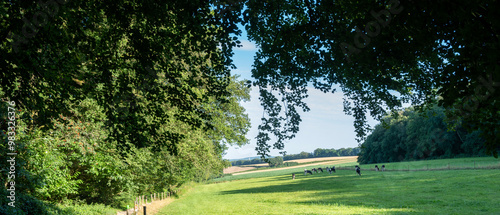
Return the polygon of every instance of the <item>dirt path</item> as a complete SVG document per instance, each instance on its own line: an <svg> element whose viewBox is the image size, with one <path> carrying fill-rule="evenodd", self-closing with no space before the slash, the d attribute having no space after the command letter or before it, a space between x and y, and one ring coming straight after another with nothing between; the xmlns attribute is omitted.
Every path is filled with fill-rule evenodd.
<svg viewBox="0 0 500 215"><path fill-rule="evenodd" d="M174 199L169 197L167 199L154 201L153 203L147 203L146 206L146 211L147 215L153 215L159 212L159 210L166 206L170 203L174 201ZM141 205L137 208L139 209L137 215L143 215L143 211L144 211L143 205ZM121 211L116 214L118 215L127 215L126 211ZM129 209L129 213L127 213L131 215L134 214L134 209L132 208L133 209Z"/></svg>
<svg viewBox="0 0 500 215"><path fill-rule="evenodd" d="M267 166L267 164L250 165L230 167L224 170L224 173L232 173L232 175L238 175L254 173L273 171L296 168L301 167L305 167L313 165L319 165L332 164L352 162L356 162L357 160L357 156L348 156L344 157L339 157L331 158L333 157L321 158L313 158L309 159L291 160L286 162L293 162L304 163L324 160L326 162L320 162L312 164L307 164L295 166L269 169L244 172L241 171L244 171L259 168L255 166Z"/></svg>

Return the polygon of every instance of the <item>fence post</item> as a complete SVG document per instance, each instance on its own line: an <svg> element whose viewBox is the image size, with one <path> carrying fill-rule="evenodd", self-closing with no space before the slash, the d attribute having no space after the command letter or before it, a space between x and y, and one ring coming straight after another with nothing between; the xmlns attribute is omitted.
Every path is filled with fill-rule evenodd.
<svg viewBox="0 0 500 215"><path fill-rule="evenodd" d="M144 215L146 215L146 205L144 205L143 208L144 211L143 212Z"/></svg>

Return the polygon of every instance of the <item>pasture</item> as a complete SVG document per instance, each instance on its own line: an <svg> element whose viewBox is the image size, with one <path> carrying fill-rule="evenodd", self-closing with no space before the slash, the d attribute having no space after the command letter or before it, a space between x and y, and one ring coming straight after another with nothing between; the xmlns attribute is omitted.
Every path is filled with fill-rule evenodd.
<svg viewBox="0 0 500 215"><path fill-rule="evenodd" d="M500 169L479 169L424 171L389 171L383 172L367 171L368 166L362 165L362 176L357 176L353 170L339 170L331 175L326 172L304 176L303 169L293 169L242 175L247 178L220 183L200 185L196 186L166 207L157 214L497 214L500 210L500 202L498 198ZM464 161L459 159L427 161L416 164L422 167L429 165L438 165ZM404 167L412 164L412 162L404 163L396 163ZM291 173L296 173L296 180L291 179ZM491 162L498 162L498 158ZM388 168L393 164L386 164Z"/></svg>

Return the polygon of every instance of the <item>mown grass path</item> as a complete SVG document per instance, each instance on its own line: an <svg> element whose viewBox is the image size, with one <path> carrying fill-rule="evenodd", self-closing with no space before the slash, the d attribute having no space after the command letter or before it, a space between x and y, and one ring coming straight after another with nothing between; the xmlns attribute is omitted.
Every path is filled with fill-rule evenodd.
<svg viewBox="0 0 500 215"><path fill-rule="evenodd" d="M161 210L158 214L409 214L499 214L500 208L500 201L499 197L500 185L500 169L488 169L470 170L412 171L394 171L386 172L362 171L362 176L357 176L354 171L346 170L340 170L331 175L324 173L304 176L302 172L296 172L296 179L291 181L291 173L284 175L245 179L223 183L202 185L197 186L177 200Z"/></svg>

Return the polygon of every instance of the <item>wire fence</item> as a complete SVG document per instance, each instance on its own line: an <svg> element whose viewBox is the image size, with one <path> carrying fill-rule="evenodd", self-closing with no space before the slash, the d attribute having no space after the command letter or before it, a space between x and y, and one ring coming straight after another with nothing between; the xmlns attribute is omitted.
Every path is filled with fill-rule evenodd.
<svg viewBox="0 0 500 215"><path fill-rule="evenodd" d="M168 192L154 193L149 195L145 195L137 196L135 202L134 201L135 204L133 208L129 208L125 211L118 212L117 215L144 215L148 214L147 209L148 205L150 205L158 201L166 200L167 199L172 197L172 195L175 195L176 191L171 191L173 192Z"/></svg>

